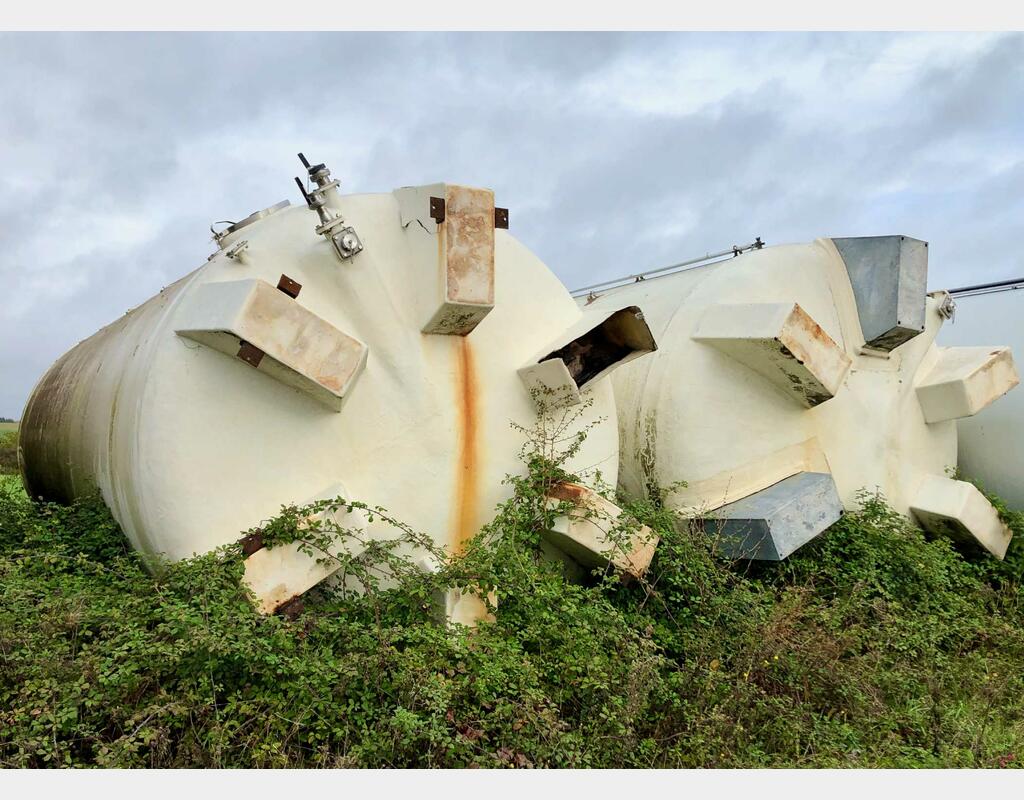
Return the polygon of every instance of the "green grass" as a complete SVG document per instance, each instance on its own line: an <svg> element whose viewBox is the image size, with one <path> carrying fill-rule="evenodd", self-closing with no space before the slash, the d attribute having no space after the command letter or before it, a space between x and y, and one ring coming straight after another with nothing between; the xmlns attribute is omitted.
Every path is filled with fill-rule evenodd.
<svg viewBox="0 0 1024 800"><path fill-rule="evenodd" d="M0 423L0 478L10 475L15 475L19 473L17 452L18 432L18 423Z"/></svg>
<svg viewBox="0 0 1024 800"><path fill-rule="evenodd" d="M20 475L16 474L0 474L0 492L5 492L16 497L26 497Z"/></svg>
<svg viewBox="0 0 1024 800"><path fill-rule="evenodd" d="M567 767L1017 767L1024 758L1024 557L1019 516L1007 517L1018 533L1005 562L957 551L947 540L931 540L874 496L784 563L740 566L718 561L700 527L673 526L670 514L651 505L633 504L627 510L663 537L646 581L624 585L611 574L595 573L584 586L566 580L559 565L538 557L539 531L551 522L543 493L564 472L536 452L527 454L529 476L511 481L514 494L461 560L432 575L418 571L386 542L343 564L365 591L313 590L296 619L257 616L239 583L243 563L238 545L151 572L129 549L102 504L93 498L68 507L31 504L10 480L0 483L0 766L309 767L510 766ZM432 600L438 590L450 585L497 588L495 621L472 630L445 627ZM300 530L304 509L288 508L263 528L271 544L301 537L312 546L356 533L328 528ZM418 538L395 521L400 542ZM392 587L380 582L376 566L393 577Z"/></svg>

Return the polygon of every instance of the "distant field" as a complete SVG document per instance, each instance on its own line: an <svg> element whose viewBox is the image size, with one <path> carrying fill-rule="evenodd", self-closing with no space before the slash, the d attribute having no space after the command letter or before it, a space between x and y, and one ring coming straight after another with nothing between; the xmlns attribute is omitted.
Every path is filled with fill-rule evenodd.
<svg viewBox="0 0 1024 800"><path fill-rule="evenodd" d="M18 471L17 442L18 436L18 423L0 423L0 478L10 475L17 475Z"/></svg>
<svg viewBox="0 0 1024 800"><path fill-rule="evenodd" d="M0 474L0 490L8 489L13 490L16 494L24 496L25 494L20 475L14 474Z"/></svg>

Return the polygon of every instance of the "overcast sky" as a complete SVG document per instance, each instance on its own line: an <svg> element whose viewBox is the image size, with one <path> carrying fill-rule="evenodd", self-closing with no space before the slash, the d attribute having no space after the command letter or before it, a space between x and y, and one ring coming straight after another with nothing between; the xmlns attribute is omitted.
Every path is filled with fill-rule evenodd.
<svg viewBox="0 0 1024 800"><path fill-rule="evenodd" d="M66 349L203 262L212 250L207 227L214 220L237 219L287 197L296 203L297 150L328 164L347 192L372 192L440 180L490 187L511 215L511 230L572 287L763 238L769 245L830 236L906 234L930 241L930 287L937 288L1024 275L1024 36L1019 34L423 35L206 35L0 35L0 298L0 416L18 417L36 379Z"/></svg>

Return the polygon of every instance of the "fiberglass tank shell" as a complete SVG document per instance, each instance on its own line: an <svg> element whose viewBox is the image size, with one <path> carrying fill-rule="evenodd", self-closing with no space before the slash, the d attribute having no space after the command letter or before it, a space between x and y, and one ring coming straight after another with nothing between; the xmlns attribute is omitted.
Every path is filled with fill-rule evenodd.
<svg viewBox="0 0 1024 800"><path fill-rule="evenodd" d="M620 426L620 487L631 497L649 497L666 489L666 505L689 516L738 518L769 531L776 522L784 532L767 552L749 541L729 548L733 556L779 558L820 532L846 508L856 508L859 491L881 492L895 509L923 520L930 513L957 526L966 512L985 515L983 532L968 532L1000 556L1010 536L981 497L946 477L957 465L956 418L978 410L956 408L957 393L967 382L958 366L962 350L938 348L933 344L944 318L947 295L925 293L926 244L906 237L873 237L771 247L698 268L640 281L580 300L586 309L629 303L642 307L660 350L623 368L612 375ZM987 404L1017 383L1006 347L998 355L967 353L984 366L996 359L1000 379L978 406ZM959 498L957 508L931 508L946 489ZM805 473L818 481L800 484L795 477ZM824 486L834 499L813 494Z"/></svg>
<svg viewBox="0 0 1024 800"><path fill-rule="evenodd" d="M23 415L21 453L23 474L30 494L64 502L98 489L133 545L140 551L179 560L238 539L240 532L279 512L280 506L343 490L345 497L378 505L454 552L488 520L509 491L502 478L523 469L517 457L525 436L511 424L533 427L538 414L518 371L583 316L569 294L543 263L503 229L493 231L493 306L466 336L424 334L424 307L437 304L438 254L444 251L444 225L433 224L424 205L421 222L404 218L399 193L336 196L332 201L361 238L365 249L349 260L339 260L328 240L314 232L316 217L304 206L285 207L222 239L217 253L205 264L68 352L39 380ZM280 366L294 355L295 341L313 329L323 329L347 367L332 375L315 374L329 358L307 368L303 376ZM617 470L617 433L613 422L595 426L569 468L597 468L612 476ZM592 406L583 410L580 426L616 415L608 381L594 380L583 389ZM262 363L247 362L238 326L260 326L269 343ZM275 289L283 275L302 288L294 299ZM369 534L389 535L380 521L367 525ZM289 303L279 319L274 309Z"/></svg>
<svg viewBox="0 0 1024 800"><path fill-rule="evenodd" d="M958 424L958 456L960 469L968 477L979 481L985 488L995 492L1015 510L1024 510L1024 392L1015 392L998 404L979 415L960 420ZM941 344L959 346L990 342L1008 344L1016 354L1024 351L1024 294L1018 281L992 290L969 293L954 292L956 310L953 319L940 331L939 340Z"/></svg>

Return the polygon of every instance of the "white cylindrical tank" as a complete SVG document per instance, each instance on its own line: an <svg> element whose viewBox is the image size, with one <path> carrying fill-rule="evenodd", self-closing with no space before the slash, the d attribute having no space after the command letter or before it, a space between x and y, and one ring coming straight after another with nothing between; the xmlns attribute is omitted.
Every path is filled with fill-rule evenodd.
<svg viewBox="0 0 1024 800"><path fill-rule="evenodd" d="M620 428L620 488L633 497L663 497L667 505L689 516L704 517L721 538L720 549L735 557L780 559L822 531L846 508L855 507L859 490L880 491L897 510L913 515L926 527L978 542L1001 558L1010 534L981 495L947 475L956 465L956 419L976 412L1017 383L1016 373L1007 348L938 348L933 344L949 307L945 293L925 295L927 244L904 236L855 239L820 239L812 243L765 248L721 262L631 284L580 299L584 309L599 310L627 304L641 306L660 347L656 354L619 369L613 376Z"/></svg>
<svg viewBox="0 0 1024 800"><path fill-rule="evenodd" d="M958 424L959 441L958 458L961 472L1004 499L1013 509L1024 510L1024 393L1017 392L977 416L960 420ZM950 345L997 342L1009 345L1015 353L1024 352L1024 279L976 288L951 291L957 307L953 319L943 327L939 335L939 344Z"/></svg>
<svg viewBox="0 0 1024 800"><path fill-rule="evenodd" d="M302 206L277 205L219 234L219 249L205 264L68 352L39 380L21 419L21 463L30 496L65 501L97 489L137 550L179 559L231 542L287 504L340 495L379 506L454 552L485 523L509 491L502 478L523 469L518 457L524 436L511 423L530 428L538 415L524 372L562 361L553 352L579 338L614 337L623 348L598 366L605 370L654 346L635 309L625 325L582 313L555 275L507 231L507 211L495 208L491 191L441 184L380 194L341 196L323 164L308 169L315 185ZM618 470L615 421L594 427L569 469L598 468L610 476ZM318 581L304 562L292 570L278 563L259 591L269 610ZM612 389L602 373L570 381L573 392L593 399L578 424L616 417ZM370 535L394 535L381 523L363 521Z"/></svg>

